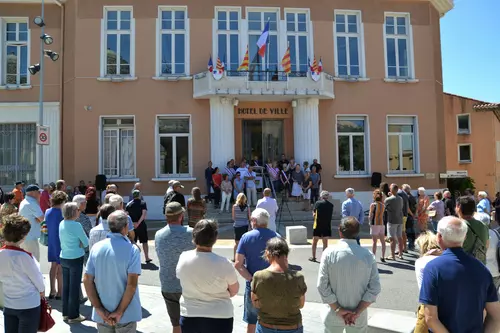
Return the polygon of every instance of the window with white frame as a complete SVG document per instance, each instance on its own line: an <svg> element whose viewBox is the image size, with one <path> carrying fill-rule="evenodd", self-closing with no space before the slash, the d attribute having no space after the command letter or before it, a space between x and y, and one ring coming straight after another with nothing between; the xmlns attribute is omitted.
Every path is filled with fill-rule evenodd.
<svg viewBox="0 0 500 333"><path fill-rule="evenodd" d="M5 74L2 80L5 85L24 85L29 83L28 66L29 68L29 38L28 19L4 19L4 34L3 39L4 43L3 47L4 71Z"/></svg>
<svg viewBox="0 0 500 333"><path fill-rule="evenodd" d="M457 130L458 134L470 134L470 115L468 114L460 114L458 115L457 116Z"/></svg>
<svg viewBox="0 0 500 333"><path fill-rule="evenodd" d="M309 25L308 12L285 12L287 35L287 43L290 48L291 72L308 72L308 43Z"/></svg>
<svg viewBox="0 0 500 333"><path fill-rule="evenodd" d="M106 117L102 119L102 173L109 178L135 178L135 161L136 157L135 150L135 134L134 117L110 118Z"/></svg>
<svg viewBox="0 0 500 333"><path fill-rule="evenodd" d="M240 31L240 11L237 9L217 9L216 13L217 27L217 54L225 64L226 68L229 70L236 70L240 64L239 52L240 46L240 41L239 37Z"/></svg>
<svg viewBox="0 0 500 333"><path fill-rule="evenodd" d="M386 74L388 78L411 78L412 76L411 60L412 54L412 45L410 17L409 14L401 13L385 14L385 44L386 52Z"/></svg>
<svg viewBox="0 0 500 333"><path fill-rule="evenodd" d="M190 141L191 137L190 126L190 117L162 117L164 116L158 118L158 125L157 132L159 137L158 139L159 145L157 155L159 166L159 175L168 177L173 176L190 176Z"/></svg>
<svg viewBox="0 0 500 333"><path fill-rule="evenodd" d="M472 144L459 144L458 147L458 155L459 163L471 163L472 161Z"/></svg>
<svg viewBox="0 0 500 333"><path fill-rule="evenodd" d="M395 117L388 117L388 154L389 172L398 173L415 173L417 168L417 144L416 117Z"/></svg>
<svg viewBox="0 0 500 333"><path fill-rule="evenodd" d="M338 174L367 174L367 155L368 149L367 145L368 131L367 117L343 116L337 116L337 122Z"/></svg>
<svg viewBox="0 0 500 333"><path fill-rule="evenodd" d="M132 56L133 52L134 26L135 25L133 17L132 9L118 8L109 7L105 9L105 20L104 24L105 32L104 48L105 52L104 57L104 61L105 65L104 74L109 76L118 75L123 75L127 76L132 74L134 65Z"/></svg>
<svg viewBox="0 0 500 333"><path fill-rule="evenodd" d="M183 7L173 7L171 8L161 8L160 11L160 59L161 75L187 75L186 57L188 40L187 39L187 10Z"/></svg>
<svg viewBox="0 0 500 333"><path fill-rule="evenodd" d="M36 183L36 124L32 123L27 123L23 124L0 124L0 186L11 186L17 181L22 180L28 183Z"/></svg>
<svg viewBox="0 0 500 333"><path fill-rule="evenodd" d="M272 71L279 71L279 64L281 60L278 55L278 11L270 9L265 11L249 9L247 13L249 45L250 71L262 71L268 69ZM269 22L269 37L264 58L258 55L258 51L257 42L265 27L267 22Z"/></svg>
<svg viewBox="0 0 500 333"><path fill-rule="evenodd" d="M362 63L364 55L362 54L363 36L361 17L360 12L352 11L335 11L335 26L336 72L337 77L362 77L364 69L363 68Z"/></svg>

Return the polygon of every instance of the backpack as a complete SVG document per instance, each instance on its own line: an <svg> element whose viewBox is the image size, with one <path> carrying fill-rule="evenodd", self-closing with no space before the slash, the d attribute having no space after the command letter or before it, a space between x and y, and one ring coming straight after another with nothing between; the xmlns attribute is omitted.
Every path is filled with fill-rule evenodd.
<svg viewBox="0 0 500 333"><path fill-rule="evenodd" d="M475 232L469 223L467 222L468 227L475 237L474 243L471 251L470 254L484 264L486 263L486 246Z"/></svg>
<svg viewBox="0 0 500 333"><path fill-rule="evenodd" d="M497 262L499 269L499 273L500 271L500 227L496 229L492 229L493 231L496 235L498 241L496 251L496 256Z"/></svg>

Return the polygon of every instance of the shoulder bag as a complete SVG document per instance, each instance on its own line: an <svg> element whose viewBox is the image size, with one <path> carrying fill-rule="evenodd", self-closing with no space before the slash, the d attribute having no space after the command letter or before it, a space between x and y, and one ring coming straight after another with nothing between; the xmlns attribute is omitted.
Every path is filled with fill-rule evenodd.
<svg viewBox="0 0 500 333"><path fill-rule="evenodd" d="M38 330L38 332L46 332L50 330L55 324L55 322L51 315L52 308L49 304L47 300L44 298L41 299L40 310L41 312L39 325Z"/></svg>

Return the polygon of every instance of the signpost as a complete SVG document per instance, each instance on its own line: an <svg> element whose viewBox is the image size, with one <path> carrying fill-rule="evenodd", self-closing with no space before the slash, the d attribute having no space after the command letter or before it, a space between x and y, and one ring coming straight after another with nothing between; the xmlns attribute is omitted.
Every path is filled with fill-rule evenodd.
<svg viewBox="0 0 500 333"><path fill-rule="evenodd" d="M462 170L458 171L448 171L445 174L441 173L440 176L441 179L449 179L454 178L452 179L461 178L467 178L468 176L468 171L466 170Z"/></svg>
<svg viewBox="0 0 500 333"><path fill-rule="evenodd" d="M49 145L49 140L50 136L49 131L49 127L47 126L37 126L37 144L40 145Z"/></svg>

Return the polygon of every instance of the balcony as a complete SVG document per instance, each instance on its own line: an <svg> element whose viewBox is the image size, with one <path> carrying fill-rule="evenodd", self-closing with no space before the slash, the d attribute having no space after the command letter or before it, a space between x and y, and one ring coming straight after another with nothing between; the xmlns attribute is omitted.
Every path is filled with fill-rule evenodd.
<svg viewBox="0 0 500 333"><path fill-rule="evenodd" d="M335 98L334 93L334 81L332 76L326 73L320 73L317 81L313 80L309 72L293 72L288 75L284 72L272 71L226 71L221 79L216 80L212 74L207 71L198 74L194 76L194 90L193 97L196 99L208 99L212 97L222 96L229 97L236 97L240 100L255 101L259 100L276 101L290 101L294 99L306 98L331 99Z"/></svg>

